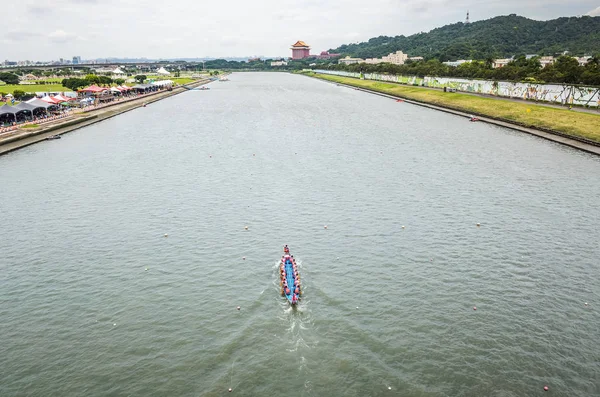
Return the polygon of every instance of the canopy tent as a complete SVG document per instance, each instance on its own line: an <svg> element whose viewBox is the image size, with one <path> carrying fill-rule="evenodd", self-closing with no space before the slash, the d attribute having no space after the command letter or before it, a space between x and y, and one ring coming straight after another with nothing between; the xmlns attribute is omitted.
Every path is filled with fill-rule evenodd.
<svg viewBox="0 0 600 397"><path fill-rule="evenodd" d="M169 86L173 86L174 82L170 80L161 80L163 81L158 81L151 83L153 85L162 87Z"/></svg>
<svg viewBox="0 0 600 397"><path fill-rule="evenodd" d="M47 109L47 108L52 106L56 104L54 104L50 103L37 98L33 98L25 102L36 107L37 108L43 108Z"/></svg>
<svg viewBox="0 0 600 397"><path fill-rule="evenodd" d="M53 96L54 100L62 102L69 102L67 101L72 100L75 98L71 98L65 97L59 94L60 95Z"/></svg>
<svg viewBox="0 0 600 397"><path fill-rule="evenodd" d="M40 99L40 100L48 103L56 105L57 104L61 102L62 101L56 100L53 98L55 97L45 96Z"/></svg>
<svg viewBox="0 0 600 397"><path fill-rule="evenodd" d="M112 71L112 74L123 75L126 73L124 72L118 67L116 69Z"/></svg>
<svg viewBox="0 0 600 397"><path fill-rule="evenodd" d="M5 114L11 114L13 115L17 112L14 110L14 106L6 105L0 107L0 116L4 115Z"/></svg>
<svg viewBox="0 0 600 397"><path fill-rule="evenodd" d="M138 90L148 90L152 88L153 88L153 86L149 84L139 84L132 87L131 88L131 89Z"/></svg>
<svg viewBox="0 0 600 397"><path fill-rule="evenodd" d="M157 72L158 74L163 75L170 75L170 71L169 73L164 67L162 67L157 70Z"/></svg>
<svg viewBox="0 0 600 397"><path fill-rule="evenodd" d="M108 90L107 89L107 88L98 87L97 85L92 85L88 87L80 90L79 90L80 92L97 93Z"/></svg>
<svg viewBox="0 0 600 397"><path fill-rule="evenodd" d="M15 113L22 112L20 111L25 111L34 112L32 111L38 108L38 107L34 105L24 102L22 102L15 106L13 106L14 112Z"/></svg>

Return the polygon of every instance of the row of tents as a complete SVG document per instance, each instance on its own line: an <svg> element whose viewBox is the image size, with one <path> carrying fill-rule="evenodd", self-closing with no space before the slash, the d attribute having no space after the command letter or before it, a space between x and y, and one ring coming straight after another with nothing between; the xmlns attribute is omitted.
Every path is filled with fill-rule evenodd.
<svg viewBox="0 0 600 397"><path fill-rule="evenodd" d="M51 103L47 101L38 98L34 98L26 102L22 102L14 106L6 105L0 107L0 117L4 115L12 114L15 120L18 113L24 113L26 116L28 112L31 116L42 113L46 113L47 110L52 107L58 107L58 103Z"/></svg>
<svg viewBox="0 0 600 397"><path fill-rule="evenodd" d="M162 88L167 88L173 86L173 81L169 80L164 80L146 84L141 84L131 87L126 86L106 87L101 87L94 85L77 91L88 95L83 99L59 94L53 96L47 95L40 98L34 98L14 106L6 105L0 107L0 117L4 115L12 114L15 120L17 119L17 114L22 113L27 116L29 111L31 116L46 112L49 108L54 107L58 108L58 105L68 106L73 101L79 101L80 104L85 105L94 102L94 97L108 95L112 94L117 95L126 93L130 91L137 91L145 92L156 91Z"/></svg>

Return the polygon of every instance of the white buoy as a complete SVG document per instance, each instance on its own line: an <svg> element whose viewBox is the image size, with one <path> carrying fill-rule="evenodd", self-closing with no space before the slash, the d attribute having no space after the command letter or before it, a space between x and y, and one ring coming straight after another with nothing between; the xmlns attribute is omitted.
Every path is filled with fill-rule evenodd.
<svg viewBox="0 0 600 397"><path fill-rule="evenodd" d="M237 306L237 307L238 312L241 308L240 306Z"/></svg>
<svg viewBox="0 0 600 397"><path fill-rule="evenodd" d="M241 258L244 260L247 258L244 256Z"/></svg>
<svg viewBox="0 0 600 397"><path fill-rule="evenodd" d="M116 323L114 323L113 326L116 326Z"/></svg>
<svg viewBox="0 0 600 397"><path fill-rule="evenodd" d="M586 305L584 306L588 306L588 303L587 302L583 303Z"/></svg>
<svg viewBox="0 0 600 397"><path fill-rule="evenodd" d="M391 390L392 389L389 385L388 388L388 390Z"/></svg>
<svg viewBox="0 0 600 397"><path fill-rule="evenodd" d="M405 229L405 226L403 224L402 229Z"/></svg>
<svg viewBox="0 0 600 397"><path fill-rule="evenodd" d="M164 234L164 237L168 237L168 234Z"/></svg>
<svg viewBox="0 0 600 397"><path fill-rule="evenodd" d="M228 391L231 392L232 392L232 388L229 388Z"/></svg>
<svg viewBox="0 0 600 397"><path fill-rule="evenodd" d="M248 226L245 226L245 230L248 230L249 229Z"/></svg>
<svg viewBox="0 0 600 397"><path fill-rule="evenodd" d="M479 227L480 225L480 223L477 223L476 226Z"/></svg>
<svg viewBox="0 0 600 397"><path fill-rule="evenodd" d="M324 229L327 229L329 227L326 225L325 224Z"/></svg>
<svg viewBox="0 0 600 397"><path fill-rule="evenodd" d="M148 268L145 268L145 271L148 271Z"/></svg>
<svg viewBox="0 0 600 397"><path fill-rule="evenodd" d="M359 309L358 305L356 308L357 309Z"/></svg>

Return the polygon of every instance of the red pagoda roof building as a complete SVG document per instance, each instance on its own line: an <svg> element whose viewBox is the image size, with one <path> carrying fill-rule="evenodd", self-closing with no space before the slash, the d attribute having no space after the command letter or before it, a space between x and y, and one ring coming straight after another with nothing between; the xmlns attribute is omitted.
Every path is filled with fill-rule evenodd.
<svg viewBox="0 0 600 397"><path fill-rule="evenodd" d="M291 46L292 54L292 59L296 60L297 59L302 59L310 57L310 47L304 42L299 40L294 44Z"/></svg>

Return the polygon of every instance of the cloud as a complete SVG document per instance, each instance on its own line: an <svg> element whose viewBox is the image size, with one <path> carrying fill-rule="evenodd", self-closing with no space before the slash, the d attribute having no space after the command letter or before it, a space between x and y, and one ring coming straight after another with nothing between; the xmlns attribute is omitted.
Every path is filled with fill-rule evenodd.
<svg viewBox="0 0 600 397"><path fill-rule="evenodd" d="M53 42L58 43L64 43L76 39L76 35L69 33L68 33L61 29L58 29L48 34L48 39Z"/></svg>
<svg viewBox="0 0 600 397"><path fill-rule="evenodd" d="M11 31L4 34L4 38L10 41L18 42L19 41L25 41L29 40L33 38L37 38L41 36L41 34L39 33L27 31Z"/></svg>
<svg viewBox="0 0 600 397"><path fill-rule="evenodd" d="M53 7L35 4L27 7L28 12L37 16L43 16L51 14L53 11Z"/></svg>
<svg viewBox="0 0 600 397"><path fill-rule="evenodd" d="M579 0L575 2L560 0L346 0L262 0L255 2L244 0L230 0L217 11L208 12L198 0L178 0L177 7L165 7L165 0L54 0L50 3L37 0L14 0L3 3L3 15L10 15L9 26L20 27L0 35L2 57L14 60L34 59L44 61L80 55L85 59L112 57L137 57L158 58L206 56L224 57L260 54L271 56L290 56L289 46L297 40L303 40L310 44L314 53L352 42L360 42L382 35L391 36L412 34L464 20L468 9L473 21L514 13L539 20L571 15L599 15L598 0Z"/></svg>
<svg viewBox="0 0 600 397"><path fill-rule="evenodd" d="M600 6L588 12L586 15L591 16L600 16Z"/></svg>

